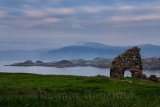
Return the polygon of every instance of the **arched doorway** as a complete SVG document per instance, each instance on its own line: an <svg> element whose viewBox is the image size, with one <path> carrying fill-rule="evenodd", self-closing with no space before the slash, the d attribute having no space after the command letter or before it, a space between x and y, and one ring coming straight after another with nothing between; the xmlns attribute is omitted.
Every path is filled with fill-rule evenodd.
<svg viewBox="0 0 160 107"><path fill-rule="evenodd" d="M124 71L124 77L132 77L131 72L127 69L128 70Z"/></svg>

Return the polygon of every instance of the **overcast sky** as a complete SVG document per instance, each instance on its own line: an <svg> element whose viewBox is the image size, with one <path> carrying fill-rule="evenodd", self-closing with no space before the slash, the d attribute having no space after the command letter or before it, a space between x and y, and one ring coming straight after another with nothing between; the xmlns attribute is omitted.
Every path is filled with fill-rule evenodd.
<svg viewBox="0 0 160 107"><path fill-rule="evenodd" d="M26 50L52 48L58 48L64 46L87 42L94 42L101 43L109 45L116 45L121 46L143 44L151 44L160 45L160 0L0 0L0 50L5 50L24 49Z"/></svg>

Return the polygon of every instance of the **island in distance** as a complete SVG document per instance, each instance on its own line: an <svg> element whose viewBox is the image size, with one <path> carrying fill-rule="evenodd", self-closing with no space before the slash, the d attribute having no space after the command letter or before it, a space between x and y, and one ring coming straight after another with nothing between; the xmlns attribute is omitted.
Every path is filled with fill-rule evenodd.
<svg viewBox="0 0 160 107"><path fill-rule="evenodd" d="M9 65L4 65L7 66L42 66L55 67L59 68L68 67L85 66L88 66L100 68L110 68L110 65L112 61L112 59L98 57L92 60L76 59L78 60L74 59L76 60L68 60L54 61L50 62L36 61L34 62L30 60L23 62L16 63ZM142 58L143 69L146 70L146 69L151 70L155 70L160 69L160 57L152 57L150 58Z"/></svg>

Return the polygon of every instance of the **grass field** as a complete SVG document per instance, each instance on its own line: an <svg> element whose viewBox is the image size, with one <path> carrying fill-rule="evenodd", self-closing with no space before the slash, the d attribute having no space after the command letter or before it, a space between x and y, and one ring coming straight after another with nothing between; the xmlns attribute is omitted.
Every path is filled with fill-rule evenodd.
<svg viewBox="0 0 160 107"><path fill-rule="evenodd" d="M134 79L127 77L123 79L113 79L108 77L102 76L91 77L73 76L67 76L45 75L27 74L21 73L0 73L0 106L19 107L23 106L34 107L62 107L100 107L160 107L160 82L155 82L148 80Z"/></svg>

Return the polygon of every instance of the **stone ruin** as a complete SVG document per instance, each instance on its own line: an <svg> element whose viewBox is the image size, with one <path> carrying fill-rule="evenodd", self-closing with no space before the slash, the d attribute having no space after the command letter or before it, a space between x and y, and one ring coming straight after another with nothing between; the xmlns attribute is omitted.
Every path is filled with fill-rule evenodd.
<svg viewBox="0 0 160 107"><path fill-rule="evenodd" d="M137 78L146 79L146 75L142 73L142 69L143 69L142 65L141 56L139 52L140 50L140 48L136 47L131 48L133 49L129 49L124 53L115 58L114 59L111 64L110 72L110 76L113 78L124 78L124 72L127 70L129 70L131 73L132 78Z"/></svg>

